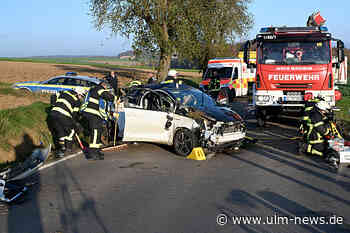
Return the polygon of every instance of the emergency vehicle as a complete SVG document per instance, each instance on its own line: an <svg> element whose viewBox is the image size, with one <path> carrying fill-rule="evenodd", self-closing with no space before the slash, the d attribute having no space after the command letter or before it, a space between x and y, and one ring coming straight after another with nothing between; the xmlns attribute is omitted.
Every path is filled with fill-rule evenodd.
<svg viewBox="0 0 350 233"><path fill-rule="evenodd" d="M310 27L271 27L261 28L260 32L254 40L246 42L244 46L244 61L247 65L256 67L256 75L255 88L253 88L253 104L255 105L257 121L259 126L263 126L265 122L270 116L277 115L283 112L297 112L303 109L305 100L315 97L321 97L327 101L330 107L335 106L335 101L341 99L341 94L337 89L335 84L340 83L346 83L346 63L347 61L344 55L344 43L340 40L332 38L326 26L314 26ZM250 48L252 44L256 44L256 64L254 64L249 57ZM336 54L333 54L332 47L332 41L336 43Z"/></svg>
<svg viewBox="0 0 350 233"><path fill-rule="evenodd" d="M208 60L208 65L206 70L203 76L203 80L200 84L200 89L207 93L219 102L223 104L231 103L234 97L249 95L248 94L251 88L255 78L255 68L247 68L247 64L244 63L242 54L241 58L216 58ZM254 53L251 53L251 62L255 61Z"/></svg>

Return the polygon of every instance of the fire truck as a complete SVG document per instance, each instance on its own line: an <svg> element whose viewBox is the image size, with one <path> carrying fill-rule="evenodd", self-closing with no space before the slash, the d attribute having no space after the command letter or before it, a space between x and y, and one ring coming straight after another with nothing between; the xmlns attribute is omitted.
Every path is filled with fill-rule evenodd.
<svg viewBox="0 0 350 233"><path fill-rule="evenodd" d="M304 106L305 100L309 98L320 97L327 101L330 107L335 106L335 101L342 97L335 84L340 83L346 83L346 58L344 55L344 44L341 40L333 38L331 34L325 26L312 26L308 23L308 27L271 27L261 28L260 32L254 40L248 41L244 44L244 61L248 67L256 67L256 77L255 86L253 89L253 101L256 111L257 124L262 127L271 116L276 116L282 113L301 112ZM256 46L256 64L250 60L249 53L252 45ZM332 48L336 43L336 48Z"/></svg>
<svg viewBox="0 0 350 233"><path fill-rule="evenodd" d="M200 89L207 93L215 99L220 103L224 104L228 104L233 101L233 98L241 96L245 96L249 94L249 89L252 90L252 86L254 82L255 76L255 67L247 68L247 64L244 63L242 54L241 58L235 58L231 57L227 58L218 58L210 59L208 62L207 68L203 76L203 79L200 84ZM255 62L255 54L251 52L250 57L250 62Z"/></svg>

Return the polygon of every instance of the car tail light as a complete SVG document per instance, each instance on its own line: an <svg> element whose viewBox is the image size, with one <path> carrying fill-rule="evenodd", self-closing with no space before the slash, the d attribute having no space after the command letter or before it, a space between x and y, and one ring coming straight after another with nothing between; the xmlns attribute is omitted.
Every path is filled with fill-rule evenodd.
<svg viewBox="0 0 350 233"><path fill-rule="evenodd" d="M310 92L308 92L304 94L304 101L307 101L313 99L313 94Z"/></svg>

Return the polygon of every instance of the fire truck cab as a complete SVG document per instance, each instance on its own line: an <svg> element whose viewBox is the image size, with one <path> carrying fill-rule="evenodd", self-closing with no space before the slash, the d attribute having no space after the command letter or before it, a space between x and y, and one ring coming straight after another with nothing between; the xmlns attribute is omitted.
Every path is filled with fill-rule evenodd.
<svg viewBox="0 0 350 233"><path fill-rule="evenodd" d="M302 110L304 106L305 96L321 97L327 101L330 107L335 105L337 89L335 85L337 81L346 82L346 59L344 55L344 43L340 40L334 39L328 31L327 27L321 26L315 27L272 27L262 28L254 40L246 42L244 46L244 61L249 67L253 66L256 67L256 76L255 87L253 93L253 103L255 106L258 126L263 126L269 117L285 112L297 112ZM250 48L252 44L256 44L256 64L252 63L249 57ZM335 41L337 45L335 59L332 55L332 41Z"/></svg>
<svg viewBox="0 0 350 233"><path fill-rule="evenodd" d="M233 101L233 98L248 95L249 88L251 89L255 76L255 67L247 68L247 64L244 63L242 58L215 58L209 60L207 68L203 76L203 80L200 84L200 89L207 93L215 99L220 103L224 104L228 104ZM249 61L254 62L255 56Z"/></svg>

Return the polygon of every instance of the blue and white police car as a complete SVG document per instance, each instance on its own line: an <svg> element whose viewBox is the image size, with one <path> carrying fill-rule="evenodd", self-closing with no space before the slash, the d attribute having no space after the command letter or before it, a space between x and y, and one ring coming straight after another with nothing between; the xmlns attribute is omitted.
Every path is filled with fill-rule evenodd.
<svg viewBox="0 0 350 233"><path fill-rule="evenodd" d="M74 72L68 72L64 75L58 76L53 77L48 80L44 81L31 81L15 83L12 87L16 89L22 90L26 90L30 92L34 92L39 93L37 92L53 94L62 91L69 90L73 90L78 87L82 87L88 91L92 87L97 85L104 80L102 80L95 77L83 76L78 75Z"/></svg>

